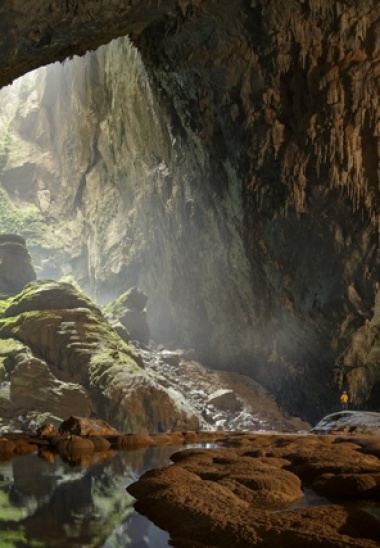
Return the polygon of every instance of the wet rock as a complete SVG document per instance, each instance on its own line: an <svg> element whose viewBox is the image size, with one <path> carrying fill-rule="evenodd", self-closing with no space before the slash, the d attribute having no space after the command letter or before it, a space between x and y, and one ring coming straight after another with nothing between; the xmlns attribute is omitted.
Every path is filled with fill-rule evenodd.
<svg viewBox="0 0 380 548"><path fill-rule="evenodd" d="M95 452L104 452L109 451L111 447L111 443L105 437L97 436L91 436L91 442L93 443Z"/></svg>
<svg viewBox="0 0 380 548"><path fill-rule="evenodd" d="M73 434L77 436L113 436L118 435L118 431L107 423L106 421L99 419L86 418L84 417L71 416L61 423L58 430L59 434Z"/></svg>
<svg viewBox="0 0 380 548"><path fill-rule="evenodd" d="M95 448L94 443L89 439L74 435L71 435L68 439L64 439L60 441L57 445L58 452L63 455L68 454L68 455L83 454L83 453L90 454L94 452Z"/></svg>
<svg viewBox="0 0 380 548"><path fill-rule="evenodd" d="M47 423L37 429L37 432L38 436L43 437L49 437L56 436L57 432L54 425L51 423Z"/></svg>
<svg viewBox="0 0 380 548"><path fill-rule="evenodd" d="M222 435L218 441L228 449L187 449L172 455L173 465L149 472L126 489L137 498L136 508L170 532L172 544L182 546L208 545L217 547L232 546L240 547L253 546L315 546L376 548L379 537L379 521L354 505L342 506L337 502L340 495L347 498L351 491L351 502L360 500L364 496L377 500L380 463L376 457L363 454L353 437L342 443L334 436L259 434ZM302 506L302 483L307 481L299 467L300 462L321 472L313 486L334 493L334 506L323 497L312 507ZM290 506L300 500L301 507ZM334 473L325 474L330 467Z"/></svg>
<svg viewBox="0 0 380 548"><path fill-rule="evenodd" d="M16 444L11 440L4 438L0 438L0 455L7 456L14 454L16 449Z"/></svg>
<svg viewBox="0 0 380 548"><path fill-rule="evenodd" d="M377 473L363 473L349 474L345 473L341 474L321 474L318 478L312 485L315 491L325 496L337 499L351 499L370 498L375 495L380 501L380 471Z"/></svg>

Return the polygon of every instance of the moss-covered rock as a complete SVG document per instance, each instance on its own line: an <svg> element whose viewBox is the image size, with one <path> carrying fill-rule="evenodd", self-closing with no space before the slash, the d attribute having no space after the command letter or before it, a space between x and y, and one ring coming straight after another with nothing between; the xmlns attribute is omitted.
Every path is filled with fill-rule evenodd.
<svg viewBox="0 0 380 548"><path fill-rule="evenodd" d="M153 432L180 429L198 429L198 420L193 411L174 390L169 391L156 383L153 377L141 367L141 361L130 346L122 339L106 320L98 307L80 291L69 284L47 281L38 281L30 284L18 295L8 300L0 320L0 355L3 346L5 358L21 352L15 361L16 365L10 378L11 386L11 400L19 409L23 402L28 402L27 409L36 404L44 412L48 401L52 414L58 416L67 411L71 396L76 403L76 414L88 416L91 409L95 415L108 421L119 430L132 432L145 431ZM35 388L32 395L28 393L32 377L30 373L37 367L41 389ZM58 392L66 398L59 409ZM83 404L87 409L78 413L78 406ZM45 389L46 397L42 398Z"/></svg>
<svg viewBox="0 0 380 548"><path fill-rule="evenodd" d="M108 304L104 308L104 312L110 319L111 323L120 322L127 330L132 340L136 340L145 344L149 342L150 334L145 308L148 297L136 287L132 287L120 296L114 301Z"/></svg>

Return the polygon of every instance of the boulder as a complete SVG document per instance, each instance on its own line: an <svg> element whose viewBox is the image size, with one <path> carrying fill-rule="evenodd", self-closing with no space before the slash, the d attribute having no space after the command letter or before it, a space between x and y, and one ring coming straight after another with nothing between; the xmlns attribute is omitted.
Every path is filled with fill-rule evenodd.
<svg viewBox="0 0 380 548"><path fill-rule="evenodd" d="M4 297L17 294L30 282L36 280L36 274L32 264L30 255L27 249L25 239L20 236L13 234L0 234L0 295Z"/></svg>
<svg viewBox="0 0 380 548"><path fill-rule="evenodd" d="M88 396L84 388L74 383L60 381L56 377L50 370L46 362L40 359L23 354L17 355L17 364L11 376L10 385L10 391L11 403L14 408L19 410L22 414L30 410L37 409L42 413L47 412L62 419L74 411L77 415L89 416L91 412L91 404Z"/></svg>
<svg viewBox="0 0 380 548"><path fill-rule="evenodd" d="M58 451L61 456L69 455L82 454L92 454L95 449L94 443L89 439L84 438L80 436L73 435L66 439L61 439L56 446Z"/></svg>
<svg viewBox="0 0 380 548"><path fill-rule="evenodd" d="M140 290L136 287L132 287L126 292L124 302L125 305L128 309L138 311L136 312L141 312L145 309L148 299L147 295Z"/></svg>
<svg viewBox="0 0 380 548"><path fill-rule="evenodd" d="M240 410L242 406L235 393L233 390L224 389L220 389L215 392L208 397L207 403L214 406L217 409L234 412Z"/></svg>
<svg viewBox="0 0 380 548"><path fill-rule="evenodd" d="M110 321L118 329L118 322L124 326L128 331L131 339L146 344L149 342L150 334L145 308L147 300L147 296L136 287L132 287L128 291L124 293L116 300L108 304L104 309L105 313L110 317Z"/></svg>
<svg viewBox="0 0 380 548"><path fill-rule="evenodd" d="M380 435L380 413L375 412L353 411L342 411L325 416L311 431L315 433L353 433L358 434L362 433L376 435L376 436Z"/></svg>
<svg viewBox="0 0 380 548"><path fill-rule="evenodd" d="M178 366L180 362L181 356L180 358L180 354L174 351L165 350L160 353L160 357L162 360L170 365L174 366Z"/></svg>
<svg viewBox="0 0 380 548"><path fill-rule="evenodd" d="M142 432L146 433L199 428L199 419L193 407L173 388L160 386L151 374L145 371L143 360L129 344L122 340L106 320L99 308L80 291L70 284L48 281L31 282L18 296L7 300L0 316L0 340L11 346L17 338L22 344L13 351L4 350L4 359L8 361L4 367L4 377L8 378L0 384L0 402L8 403L7 395L10 391L10 407L4 410L9 418L27 416L32 409L38 413L49 412L51 416L63 419L71 415L89 417L91 413L106 420L121 432Z"/></svg>
<svg viewBox="0 0 380 548"><path fill-rule="evenodd" d="M105 421L100 419L80 417L78 416L71 416L63 422L59 427L58 432L62 435L66 433L72 434L78 436L114 436L119 434L117 430L111 426Z"/></svg>
<svg viewBox="0 0 380 548"><path fill-rule="evenodd" d="M53 424L51 423L47 423L37 429L37 434L41 437L49 437L56 436L57 432Z"/></svg>
<svg viewBox="0 0 380 548"><path fill-rule="evenodd" d="M2 456L7 457L13 454L15 454L17 446L14 442L14 441L4 438L0 437L0 457Z"/></svg>

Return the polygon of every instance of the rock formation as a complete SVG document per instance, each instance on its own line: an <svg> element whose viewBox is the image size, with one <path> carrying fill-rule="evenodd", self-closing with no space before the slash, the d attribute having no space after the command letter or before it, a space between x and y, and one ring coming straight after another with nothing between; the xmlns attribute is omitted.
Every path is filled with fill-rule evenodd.
<svg viewBox="0 0 380 548"><path fill-rule="evenodd" d="M21 291L25 285L37 278L32 264L30 255L26 247L26 240L20 236L12 234L0 234L0 297L4 298L15 294Z"/></svg>
<svg viewBox="0 0 380 548"><path fill-rule="evenodd" d="M380 436L380 413L367 412L351 411L346 410L326 416L318 424L313 427L312 431L316 433L349 434L360 434Z"/></svg>
<svg viewBox="0 0 380 548"><path fill-rule="evenodd" d="M371 508L380 500L380 481L379 446L373 443L374 438L337 438L333 436L286 436L264 435L237 435L218 440L225 449L189 449L172 455L173 466L148 472L136 483L128 487L128 492L137 498L136 509L170 532L172 546L213 546L217 547L278 546L339 547L376 548L380 537L380 524L375 512L371 516ZM313 503L307 499L306 489L314 491Z"/></svg>
<svg viewBox="0 0 380 548"><path fill-rule="evenodd" d="M145 309L148 297L136 287L132 287L127 292L123 294L115 301L107 305L104 309L105 314L114 328L118 329L120 324L128 331L129 339L145 344L149 343L150 333L149 327L147 321L146 309Z"/></svg>
<svg viewBox="0 0 380 548"><path fill-rule="evenodd" d="M90 2L13 3L13 9L0 8L3 32L0 50L1 83L5 84L29 69L92 49L118 35L129 34L141 57L125 38L70 64L52 66L19 85L17 94L3 95L1 157L2 223L16 223L33 234L36 264L49 278L72 273L103 305L135 284L149 295L148 317L153 338L169 344L195 348L205 354L209 365L247 373L271 390L289 411L314 421L333 409L341 387L349 389L353 405L378 410L380 385L378 317L379 228L378 65L378 6L375 0L288 0L253 0L132 2L116 1L109 5Z"/></svg>
<svg viewBox="0 0 380 548"><path fill-rule="evenodd" d="M25 426L32 418L41 413L48 413L54 417L64 419L73 414L88 417L92 414L107 420L122 432L144 431L148 432L186 429L197 430L199 422L195 412L175 390L168 391L157 383L151 375L143 369L143 363L129 346L121 339L104 318L99 308L71 285L47 281L31 282L23 291L14 297L2 302L2 312L0 316L0 359L1 388L0 406L1 416L9 421L13 417L19 417L20 426Z"/></svg>

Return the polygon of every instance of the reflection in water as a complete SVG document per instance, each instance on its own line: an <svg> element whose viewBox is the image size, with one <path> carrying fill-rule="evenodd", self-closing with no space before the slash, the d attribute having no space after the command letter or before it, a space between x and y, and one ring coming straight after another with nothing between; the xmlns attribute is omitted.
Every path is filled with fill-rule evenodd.
<svg viewBox="0 0 380 548"><path fill-rule="evenodd" d="M35 454L16 458L0 465L0 548L12 547L87 548L103 547L107 548L126 547L143 548L147 547L162 548L168 546L169 535L133 510L134 499L126 491L126 487L147 470L168 465L171 454L184 447L156 447L127 452L119 452L111 459L104 463L94 465L89 468L73 467L56 457L52 463L42 459Z"/></svg>

